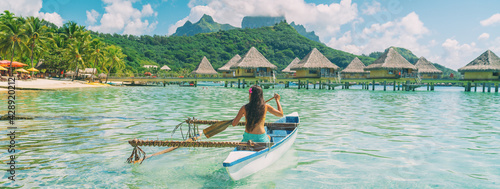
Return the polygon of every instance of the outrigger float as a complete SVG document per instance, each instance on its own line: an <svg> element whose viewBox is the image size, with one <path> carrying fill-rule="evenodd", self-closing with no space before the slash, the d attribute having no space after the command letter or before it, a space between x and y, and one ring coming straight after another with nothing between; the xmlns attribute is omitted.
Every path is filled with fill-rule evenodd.
<svg viewBox="0 0 500 189"><path fill-rule="evenodd" d="M226 169L230 177L234 180L238 180L249 176L269 166L278 160L293 144L296 138L298 131L298 126L300 122L298 113L294 112L280 119L273 123L265 123L267 133L271 138L270 143L262 143L249 141L247 142L232 142L198 141L201 137L201 133L198 128L198 124L214 124L203 130L206 137L208 138L224 130L233 120L222 121L212 120L204 120L188 119L185 121L189 126L186 135L183 135L181 126L184 122L176 126L173 132L180 127L181 135L187 140L181 141L142 140L136 139L127 141L134 147L131 155L126 161L130 163L142 163L145 159L172 151L180 147L234 147L222 164ZM167 149L148 156L139 146L148 146L171 147ZM246 122L241 122L237 125L244 126Z"/></svg>

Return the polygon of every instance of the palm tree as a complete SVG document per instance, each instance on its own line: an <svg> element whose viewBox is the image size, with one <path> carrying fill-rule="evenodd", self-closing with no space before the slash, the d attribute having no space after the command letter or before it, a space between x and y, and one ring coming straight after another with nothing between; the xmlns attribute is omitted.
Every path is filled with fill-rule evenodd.
<svg viewBox="0 0 500 189"><path fill-rule="evenodd" d="M11 77L13 76L12 67L13 58L15 57L15 52L22 52L25 48L25 41L27 40L27 36L25 34L23 26L24 20L19 18L15 18L11 20L4 20L0 25L0 39L0 51L4 54L11 53L11 61L9 71Z"/></svg>
<svg viewBox="0 0 500 189"><path fill-rule="evenodd" d="M35 46L38 50L42 50L46 43L55 41L53 39L46 37L48 28L46 26L42 25L42 21L37 17L28 17L27 19L25 32L28 37L27 45L30 47L31 51L31 66L33 69L34 65L33 65ZM32 77L33 77L33 72L31 73Z"/></svg>
<svg viewBox="0 0 500 189"><path fill-rule="evenodd" d="M68 21L70 22L66 22L62 27L62 35L67 39L65 40L70 40L74 38L79 38L85 36L86 31L85 26L80 26L76 23L72 21Z"/></svg>
<svg viewBox="0 0 500 189"><path fill-rule="evenodd" d="M104 47L104 42L103 42L98 39L94 39L90 44L91 48L92 51L91 56L95 57L95 61L93 67L95 71L100 59L102 59L104 58L104 54L102 50L101 52L103 45ZM94 75L92 73L92 80L93 82L93 77Z"/></svg>
<svg viewBox="0 0 500 189"><path fill-rule="evenodd" d="M10 12L7 10L5 10L3 14L2 12L0 15L0 22L11 21L15 19L15 18L14 14Z"/></svg>
<svg viewBox="0 0 500 189"><path fill-rule="evenodd" d="M118 47L113 45L109 45L111 46L106 47L106 50L105 55L111 63L110 67L106 76L106 80L105 83L107 83L110 71L111 72L112 67L114 66L118 68L122 68L125 66L123 60L126 56L127 55L123 54L121 48Z"/></svg>
<svg viewBox="0 0 500 189"><path fill-rule="evenodd" d="M83 58L83 55L87 54L88 50L90 35L87 33L88 34L80 39L75 39L71 40L69 46L68 44L67 54L70 61L71 62L73 62L73 65L69 66L75 68L75 75L73 75L73 81L78 72L79 65L82 65L82 67L86 67L85 62Z"/></svg>

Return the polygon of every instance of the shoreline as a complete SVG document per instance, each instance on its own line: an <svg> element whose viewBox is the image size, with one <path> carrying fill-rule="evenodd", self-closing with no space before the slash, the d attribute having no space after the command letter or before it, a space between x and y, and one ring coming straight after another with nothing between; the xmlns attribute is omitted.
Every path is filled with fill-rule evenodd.
<svg viewBox="0 0 500 189"><path fill-rule="evenodd" d="M28 81L20 80L16 80L16 90L49 90L68 89L83 88L106 87L111 85L97 83L93 84L90 84L83 81L58 80L44 79L37 79L33 80L26 80ZM4 81L6 82L0 82L0 90L8 90L8 82Z"/></svg>

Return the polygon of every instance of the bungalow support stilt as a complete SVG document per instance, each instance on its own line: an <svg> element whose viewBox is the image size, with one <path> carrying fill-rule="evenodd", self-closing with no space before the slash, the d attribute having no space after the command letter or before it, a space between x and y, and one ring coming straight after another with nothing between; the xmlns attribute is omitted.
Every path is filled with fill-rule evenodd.
<svg viewBox="0 0 500 189"><path fill-rule="evenodd" d="M384 87L384 91L386 91L387 82L385 80L383 83Z"/></svg>
<svg viewBox="0 0 500 189"><path fill-rule="evenodd" d="M373 80L372 83L372 91L376 90L375 89L375 80Z"/></svg>
<svg viewBox="0 0 500 189"><path fill-rule="evenodd" d="M306 86L307 91L309 88L309 80L306 80L306 85L305 83Z"/></svg>
<svg viewBox="0 0 500 189"><path fill-rule="evenodd" d="M240 79L238 79L238 88L240 88Z"/></svg>
<svg viewBox="0 0 500 189"><path fill-rule="evenodd" d="M497 84L499 83L495 84L495 93L498 93L499 84Z"/></svg>
<svg viewBox="0 0 500 189"><path fill-rule="evenodd" d="M487 91L490 92L491 92L491 83L488 83Z"/></svg>

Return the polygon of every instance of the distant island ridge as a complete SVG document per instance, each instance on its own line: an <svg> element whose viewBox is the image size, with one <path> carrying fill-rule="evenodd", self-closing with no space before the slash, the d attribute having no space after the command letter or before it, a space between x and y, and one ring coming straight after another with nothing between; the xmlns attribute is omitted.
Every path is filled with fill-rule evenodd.
<svg viewBox="0 0 500 189"><path fill-rule="evenodd" d="M222 24L215 22L211 16L204 14L199 21L193 24L192 22L188 21L182 26L177 29L173 36L192 36L199 33L205 33L216 32L220 30L227 30L239 28L228 24ZM243 18L241 25L243 29L248 28L253 29L262 27L273 26L281 22L286 21L286 18L283 16L274 17L266 16L247 16ZM312 31L308 33L303 25L298 25L293 22L289 24L298 31L297 32L307 38L320 43L319 37Z"/></svg>

